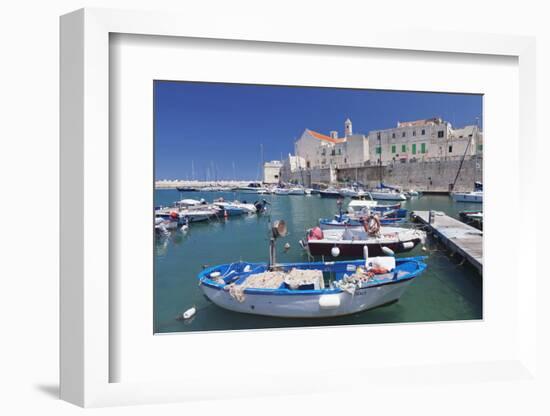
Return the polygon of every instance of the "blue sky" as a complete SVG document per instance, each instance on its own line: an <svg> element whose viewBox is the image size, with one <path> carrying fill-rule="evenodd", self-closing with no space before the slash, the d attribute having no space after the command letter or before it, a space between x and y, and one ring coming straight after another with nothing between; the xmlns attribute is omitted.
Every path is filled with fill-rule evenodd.
<svg viewBox="0 0 550 416"><path fill-rule="evenodd" d="M293 152L293 142L308 128L326 134L335 129L342 135L345 118L352 119L354 133L366 134L370 131L394 127L397 122L427 118L437 116L449 121L457 127L476 123L476 117L482 118L482 95L404 92L323 88L289 87L233 84L154 81L155 105L155 179L191 179L194 164L194 179L238 179L253 180L260 179L261 143L265 161L279 159Z"/></svg>

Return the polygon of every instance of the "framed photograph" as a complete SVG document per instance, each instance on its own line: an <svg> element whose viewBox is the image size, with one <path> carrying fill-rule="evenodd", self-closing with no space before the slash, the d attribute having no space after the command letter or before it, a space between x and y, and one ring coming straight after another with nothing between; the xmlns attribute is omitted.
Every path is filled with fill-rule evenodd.
<svg viewBox="0 0 550 416"><path fill-rule="evenodd" d="M178 15L87 9L61 17L61 397L82 407L261 395L353 391L368 384L370 391L388 389L397 377L404 388L416 384L532 380L536 369L536 250L514 250L504 263L501 256L512 249L504 231L510 228L510 213L526 213L534 202L533 186L524 171L534 151L535 119L534 39L475 34L404 34L394 31L348 29L328 37L322 30L281 32L271 26L234 36L229 23L211 30ZM536 229L530 227L514 237L514 246L527 247L536 239ZM211 389L214 372L217 385L239 385L239 389ZM529 275L520 272L526 263L535 268Z"/></svg>

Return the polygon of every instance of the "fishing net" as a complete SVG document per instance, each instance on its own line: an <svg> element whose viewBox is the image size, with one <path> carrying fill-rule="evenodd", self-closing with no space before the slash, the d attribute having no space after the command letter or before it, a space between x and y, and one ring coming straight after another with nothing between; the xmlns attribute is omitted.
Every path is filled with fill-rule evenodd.
<svg viewBox="0 0 550 416"><path fill-rule="evenodd" d="M279 289L284 282L291 289L298 289L300 286L313 284L314 288L317 289L324 287L322 271L318 270L307 270L293 269L288 272L282 271L268 271L261 273L251 275L243 282L239 284L233 283L225 287L233 298L242 303L245 299L244 291L248 288L267 289Z"/></svg>

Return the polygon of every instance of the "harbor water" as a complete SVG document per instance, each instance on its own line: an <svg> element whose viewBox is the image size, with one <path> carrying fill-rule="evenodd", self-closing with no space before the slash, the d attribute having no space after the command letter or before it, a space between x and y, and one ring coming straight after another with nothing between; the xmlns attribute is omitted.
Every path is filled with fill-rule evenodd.
<svg viewBox="0 0 550 416"><path fill-rule="evenodd" d="M213 304L204 296L198 284L197 275L204 267L237 261L266 262L268 258L268 232L270 220L285 219L289 234L277 241L277 262L309 261L298 240L304 238L306 230L317 225L319 218L332 217L337 211L336 200L310 196L284 196L247 194L235 192L186 192L182 194L175 190L155 190L155 205L170 206L175 201L182 198L204 199L210 202L216 198L252 202L264 198L271 204L268 212L262 215L247 215L191 224L187 232L176 231L165 237L158 237L155 242L154 305L155 333L297 327L307 327L325 325L339 325L468 320L482 319L482 276L466 262L451 255L435 241L428 238L425 252L419 245L412 252L397 255L401 257L426 255L427 270L410 285L398 302L378 308L347 316L323 319L299 319L267 317L228 311ZM404 202L401 207L411 210L438 210L457 218L460 211L481 209L480 204L456 203L447 195L427 195ZM196 315L188 320L176 319L191 306L197 309ZM290 250L283 250L285 243L290 243Z"/></svg>

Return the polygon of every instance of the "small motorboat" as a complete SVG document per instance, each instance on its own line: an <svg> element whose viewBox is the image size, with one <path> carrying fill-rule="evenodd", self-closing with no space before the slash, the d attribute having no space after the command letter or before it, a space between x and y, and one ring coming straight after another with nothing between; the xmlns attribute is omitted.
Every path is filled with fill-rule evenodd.
<svg viewBox="0 0 550 416"><path fill-rule="evenodd" d="M364 259L351 261L274 264L239 262L219 265L204 270L197 276L201 289L208 299L218 306L232 311L250 314L292 318L322 318L346 315L360 312L397 301L413 281L424 272L427 266L423 261L425 257L398 258L390 257L370 257Z"/></svg>
<svg viewBox="0 0 550 416"><path fill-rule="evenodd" d="M452 192L451 196L454 202L459 202L483 203L483 191L474 191L470 192Z"/></svg>
<svg viewBox="0 0 550 416"><path fill-rule="evenodd" d="M367 246L370 253L374 255L384 255L384 248L390 249L395 253L407 252L411 250L419 244L425 242L426 238L426 233L420 230L408 228L382 226L379 222L377 230L368 230L357 228L331 229L323 230L319 227L315 227L307 232L305 240L302 240L302 246L313 256L329 255L333 257L343 256L346 257L360 257L364 246ZM371 227L368 223L366 227Z"/></svg>
<svg viewBox="0 0 550 416"><path fill-rule="evenodd" d="M252 182L247 185L248 186L238 187L237 186L236 191L243 193L265 193L267 190L267 188L263 187L261 183L259 182Z"/></svg>
<svg viewBox="0 0 550 416"><path fill-rule="evenodd" d="M230 202L214 202L214 205L218 206L224 210L223 216L239 216L244 214L246 210L237 204Z"/></svg>
<svg viewBox="0 0 550 416"><path fill-rule="evenodd" d="M373 200L353 200L349 202L348 207L348 211L349 213L360 212L360 211L372 209L378 205L378 202Z"/></svg>
<svg viewBox="0 0 550 416"><path fill-rule="evenodd" d="M176 205L182 207L188 207L201 205L205 204L205 200L201 198L200 200L194 199L183 199L175 202Z"/></svg>
<svg viewBox="0 0 550 416"><path fill-rule="evenodd" d="M474 182L474 190L471 192L451 192L451 196L454 202L466 202L479 203L483 203L483 186L481 182Z"/></svg>
<svg viewBox="0 0 550 416"><path fill-rule="evenodd" d="M378 190L373 190L369 191L369 192L373 199L378 200L404 201L408 198L402 193L394 190L384 189L376 189Z"/></svg>
<svg viewBox="0 0 550 416"><path fill-rule="evenodd" d="M354 188L349 188L345 187L340 189L340 195L343 197L356 197L359 195L359 191L358 190Z"/></svg>
<svg viewBox="0 0 550 416"><path fill-rule="evenodd" d="M176 190L180 192L193 192L197 191L197 188L192 187L188 187L184 186L185 187L176 187Z"/></svg>
<svg viewBox="0 0 550 416"><path fill-rule="evenodd" d="M290 189L286 188L278 187L276 187L273 193L276 195L289 195L290 193Z"/></svg>
<svg viewBox="0 0 550 416"><path fill-rule="evenodd" d="M288 195L305 195L305 189L302 187L293 187L289 189Z"/></svg>
<svg viewBox="0 0 550 416"><path fill-rule="evenodd" d="M421 192L411 189L407 191L405 191L405 195L409 198L415 197L419 197L421 196Z"/></svg>
<svg viewBox="0 0 550 416"><path fill-rule="evenodd" d="M319 192L321 197L324 198L341 198L341 195L339 190L335 188L331 187L328 188L323 190L320 190Z"/></svg>

